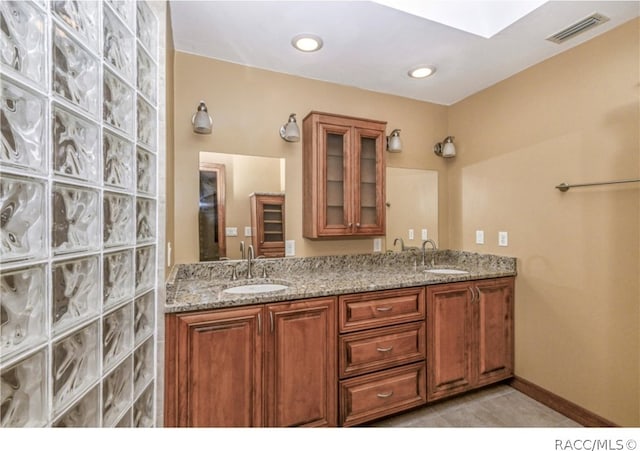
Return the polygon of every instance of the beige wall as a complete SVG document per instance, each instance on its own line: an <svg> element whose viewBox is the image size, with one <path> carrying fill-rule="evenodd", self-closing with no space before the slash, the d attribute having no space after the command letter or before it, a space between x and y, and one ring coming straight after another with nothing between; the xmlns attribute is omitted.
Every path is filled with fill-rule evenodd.
<svg viewBox="0 0 640 451"><path fill-rule="evenodd" d="M320 255L371 252L373 248L372 239L329 241L310 241L302 238L302 143L287 143L279 137L278 130L286 121L290 113L295 112L300 126L307 113L312 110L336 113L387 121L387 133L394 128L401 128L404 151L398 154L387 154L387 166L438 170L440 200L439 223L441 246L446 246L447 215L445 198L446 192L446 163L432 153L433 144L446 136L447 124L446 107L358 89L266 71L183 53L175 53L175 199L175 220L176 228L174 250L176 263L194 262L198 253L196 248L198 183L196 175L198 170L198 155L200 151L279 157L286 159L286 222L287 238L295 240L296 255ZM190 120L200 99L205 101L214 121L212 135L197 135L192 132Z"/></svg>
<svg viewBox="0 0 640 451"><path fill-rule="evenodd" d="M449 171L450 243L453 248L518 256L518 272L516 292L516 374L621 425L640 426L639 356L640 192L638 184L575 189L563 194L553 187L563 181L577 183L640 177L639 98L639 23L637 19L587 43L522 72L449 108L449 132L456 136L458 156ZM497 247L497 232L509 231L509 247ZM476 229L484 229L487 245L473 244Z"/></svg>

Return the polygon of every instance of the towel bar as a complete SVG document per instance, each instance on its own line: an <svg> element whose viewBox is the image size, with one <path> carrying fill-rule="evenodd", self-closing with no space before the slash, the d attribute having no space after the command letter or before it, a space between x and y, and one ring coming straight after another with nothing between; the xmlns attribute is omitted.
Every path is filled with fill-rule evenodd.
<svg viewBox="0 0 640 451"><path fill-rule="evenodd" d="M640 182L640 179L627 179L625 180L620 180L604 182L600 182L577 184L568 184L564 182L554 187L558 189L562 192L567 192L570 188L591 186L604 185L616 184Z"/></svg>

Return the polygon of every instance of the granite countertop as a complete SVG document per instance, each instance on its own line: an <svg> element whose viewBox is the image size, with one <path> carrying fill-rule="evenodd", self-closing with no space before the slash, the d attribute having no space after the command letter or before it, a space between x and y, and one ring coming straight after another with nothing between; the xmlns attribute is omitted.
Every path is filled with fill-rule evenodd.
<svg viewBox="0 0 640 451"><path fill-rule="evenodd" d="M427 251L427 268L421 265L422 253L413 251L342 256L260 259L253 261L253 279L246 279L246 261L226 261L175 265L166 284L166 295L165 313L174 313L294 300L343 294L456 282L510 276L516 276L516 258L447 250L434 252ZM222 291L227 288L244 284L277 283L288 286L285 290L259 294L229 294ZM453 268L469 271L465 274L435 274L424 271L430 268ZM232 266L236 266L238 280L231 281ZM264 268L267 272L267 278L260 277ZM435 265L429 264L432 256Z"/></svg>

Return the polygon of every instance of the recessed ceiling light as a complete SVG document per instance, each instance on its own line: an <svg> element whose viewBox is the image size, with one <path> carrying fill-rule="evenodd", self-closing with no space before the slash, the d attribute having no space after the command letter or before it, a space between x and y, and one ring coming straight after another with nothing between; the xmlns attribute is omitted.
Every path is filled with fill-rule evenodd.
<svg viewBox="0 0 640 451"><path fill-rule="evenodd" d="M425 66L421 66L411 69L408 73L408 75L413 78L425 78L431 76L437 70L433 67Z"/></svg>
<svg viewBox="0 0 640 451"><path fill-rule="evenodd" d="M299 50L303 52L313 52L318 50L322 47L323 43L322 39L316 35L310 34L301 34L294 37L291 42L294 47Z"/></svg>

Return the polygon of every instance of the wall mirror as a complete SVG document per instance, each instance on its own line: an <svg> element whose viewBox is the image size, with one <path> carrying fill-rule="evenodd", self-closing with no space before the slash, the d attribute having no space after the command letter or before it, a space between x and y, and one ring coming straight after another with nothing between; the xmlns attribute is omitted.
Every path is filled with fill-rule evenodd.
<svg viewBox="0 0 640 451"><path fill-rule="evenodd" d="M252 240L250 195L255 192L270 193L285 193L285 162L284 158L263 157L207 152L199 152L200 179L198 225L199 261L214 261L222 258L237 259L242 258L241 247L247 249ZM176 230L179 231L180 225L176 223Z"/></svg>
<svg viewBox="0 0 640 451"><path fill-rule="evenodd" d="M386 250L400 250L400 242L394 246L394 238L401 238L406 246L416 247L420 248L422 241L422 230L426 229L428 237L438 243L438 171L417 169L396 168L386 167L386 191L387 195L386 208ZM408 231L413 230L413 240Z"/></svg>

